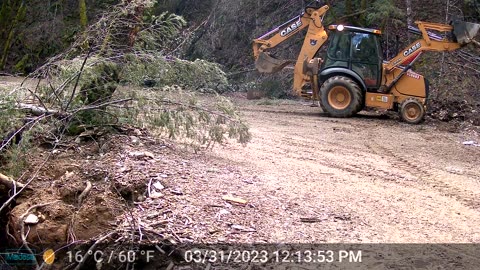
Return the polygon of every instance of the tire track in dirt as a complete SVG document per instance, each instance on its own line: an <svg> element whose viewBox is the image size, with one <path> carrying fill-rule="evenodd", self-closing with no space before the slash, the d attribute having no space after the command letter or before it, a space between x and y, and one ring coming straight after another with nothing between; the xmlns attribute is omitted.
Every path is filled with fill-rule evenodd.
<svg viewBox="0 0 480 270"><path fill-rule="evenodd" d="M252 128L253 140L246 148L229 144L224 150L214 151L227 162L234 162L256 176L258 192L251 190L249 197L269 219L258 220L258 227L267 229L263 237L277 241L310 241L307 239L322 239L326 241L407 242L471 242L480 240L480 231L474 224L479 224L478 211L468 204L476 192L470 186L473 178L465 175L453 176L454 181L450 184L456 188L460 197L465 193L466 203L450 193L440 192L431 183L418 179L432 157L439 157L431 161L430 175L448 175L443 169L450 166L464 172L476 158L465 159L461 156L473 151L457 144L460 139L456 134L435 131L431 126L412 126L369 114L349 119L339 119L324 117L313 108L298 103L279 101L283 104L259 105L247 102L241 103L241 112ZM262 205L272 199L268 198L266 193L279 200L274 212ZM394 152L413 164L423 159L416 169L392 157ZM303 224L299 218L315 217L320 216L321 224ZM333 216L348 216L353 218L341 221ZM421 138L425 134L432 139ZM382 146L390 151L380 148L375 145Z"/></svg>
<svg viewBox="0 0 480 270"><path fill-rule="evenodd" d="M405 183L402 181L404 177L386 170L378 168L370 164L365 163L360 165L353 163L351 164L346 161L342 164L337 163L328 158L310 157L307 158L303 155L292 153L287 153L286 156L287 157L298 160L304 160L317 163L326 167L349 173L349 174L366 177L378 179L382 179L382 181L389 181L397 183ZM331 153L335 151L332 149L327 149L325 152L319 149L315 149L321 152L332 154ZM300 145L295 143L291 145ZM317 152L317 156L321 156ZM348 149L352 151L352 148ZM344 149L347 150L347 148Z"/></svg>
<svg viewBox="0 0 480 270"><path fill-rule="evenodd" d="M290 137L282 138L281 142L293 147L311 149L315 150L304 150L303 153L307 153L309 157L307 158L294 152L286 153L286 156L292 158L301 160L303 159L308 161L317 162L322 165L355 175L371 178L380 179L384 181L388 181L410 186L415 184L410 181L405 182L405 178L403 175L379 168L371 164L364 162L360 164L346 160L340 164L334 161L330 158L319 158L327 154L331 154L339 151L349 153L356 156L361 160L366 158L365 146L347 145L342 145L337 143L333 143L326 139L318 139L313 146L312 142L300 136ZM352 127L352 130L360 129L357 127ZM345 130L345 127L341 127L340 130ZM327 118L326 122L330 122ZM314 151L322 152L323 154ZM337 119L335 123L339 122ZM369 150L370 148L366 145Z"/></svg>
<svg viewBox="0 0 480 270"><path fill-rule="evenodd" d="M367 146L372 152L380 156L384 156L392 160L392 165L404 171L412 174L420 181L428 187L438 191L444 196L451 196L455 198L466 206L475 209L480 209L480 202L477 195L472 192L469 192L448 184L446 181L442 180L442 176L436 170L432 169L427 165L420 163L413 163L407 158L399 154L394 151L379 144L372 140Z"/></svg>
<svg viewBox="0 0 480 270"><path fill-rule="evenodd" d="M416 187L416 183L408 179L404 175L379 168L377 166L364 162L360 164L353 162L347 159L340 163L337 160L329 158L319 158L322 154L315 152L316 151L326 153L347 152L358 157L360 160L365 157L364 153L365 149L369 149L379 156L384 156L381 152L387 153L391 156L400 157L391 151L386 151L386 148L378 151L372 151L375 149L369 144L365 144L364 146L344 145L332 142L326 139L318 139L315 145L312 145L312 142L298 135L294 137L287 137L281 139L282 144L287 144L291 147L304 148L302 153L307 155L299 154L295 152L288 152L282 149L282 154L289 158L297 160L304 160L310 162L316 162L324 166L354 175L366 177L383 181L393 182L403 186ZM294 116L311 116L317 122L323 122L341 124L339 130L350 132L361 130L367 130L371 129L371 125L360 122L352 126L348 123L343 122L339 120L326 118L318 119L318 115L313 115L307 112L292 112L276 110L249 109L244 110L250 112L277 113L281 113ZM396 163L397 167L411 174L408 170L413 164L404 159L400 159L401 163ZM274 149L265 149L267 153L278 154ZM415 166L416 172L425 173ZM312 152L304 149L314 149Z"/></svg>

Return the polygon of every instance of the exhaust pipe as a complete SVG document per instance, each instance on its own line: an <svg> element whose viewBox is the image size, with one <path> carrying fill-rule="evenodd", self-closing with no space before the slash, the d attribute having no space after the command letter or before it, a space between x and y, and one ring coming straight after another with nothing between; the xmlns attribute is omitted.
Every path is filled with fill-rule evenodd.
<svg viewBox="0 0 480 270"><path fill-rule="evenodd" d="M255 66L259 72L266 73L275 73L280 71L286 66L292 63L292 61L287 60L283 60L277 59L264 52L260 52L256 61L255 62Z"/></svg>
<svg viewBox="0 0 480 270"><path fill-rule="evenodd" d="M475 40L472 39L476 36L480 29L480 24L477 24L468 22L458 21L454 21L453 24L453 33L458 43L462 45L465 45Z"/></svg>

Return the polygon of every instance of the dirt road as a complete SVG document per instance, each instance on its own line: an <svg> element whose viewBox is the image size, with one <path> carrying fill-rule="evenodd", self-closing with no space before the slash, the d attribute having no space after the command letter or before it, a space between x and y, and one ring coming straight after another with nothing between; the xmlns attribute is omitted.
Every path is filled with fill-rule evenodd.
<svg viewBox="0 0 480 270"><path fill-rule="evenodd" d="M255 181L249 185L231 185L224 188L232 193L245 195L262 215L255 222L259 238L269 242L413 242L419 243L466 242L480 242L480 170L480 147L462 145L463 140L473 139L459 133L449 133L427 124L413 126L383 117L365 115L349 119L335 119L320 115L319 110L296 101L272 102L262 102L271 105L263 105L258 101L240 101L240 107L251 126L253 141L245 147L233 144L214 149L213 158L219 157L227 163L238 166L244 175L254 176Z"/></svg>

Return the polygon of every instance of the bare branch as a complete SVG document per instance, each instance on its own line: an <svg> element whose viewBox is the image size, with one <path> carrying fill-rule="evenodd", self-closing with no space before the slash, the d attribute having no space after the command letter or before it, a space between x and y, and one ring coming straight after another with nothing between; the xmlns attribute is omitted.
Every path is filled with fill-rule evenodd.
<svg viewBox="0 0 480 270"><path fill-rule="evenodd" d="M69 100L66 105L64 109L64 111L67 111L76 93L76 89L78 85L79 81L85 66L87 60L91 52L91 49L90 49L85 57L81 67L75 83L72 93Z"/></svg>
<svg viewBox="0 0 480 270"><path fill-rule="evenodd" d="M81 261L75 268L74 270L78 270L82 269L83 266L91 254L93 254L93 252L98 244L99 244L117 232L115 231L113 231L107 234L95 241L95 243L90 247Z"/></svg>

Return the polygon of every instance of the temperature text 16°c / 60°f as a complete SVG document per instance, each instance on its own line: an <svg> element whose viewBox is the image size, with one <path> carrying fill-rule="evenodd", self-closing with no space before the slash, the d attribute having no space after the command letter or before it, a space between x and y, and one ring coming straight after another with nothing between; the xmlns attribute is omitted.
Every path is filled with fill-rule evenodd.
<svg viewBox="0 0 480 270"><path fill-rule="evenodd" d="M109 263L113 262L128 263L133 263L142 257L147 263L154 258L155 250L148 250L134 251L136 250L111 251L109 252L101 250L89 250L87 251L68 251L67 253L68 259L70 263L80 263L88 258L92 258L94 262L104 262Z"/></svg>

